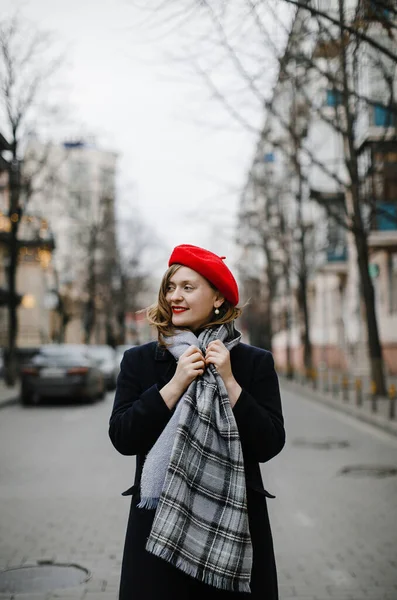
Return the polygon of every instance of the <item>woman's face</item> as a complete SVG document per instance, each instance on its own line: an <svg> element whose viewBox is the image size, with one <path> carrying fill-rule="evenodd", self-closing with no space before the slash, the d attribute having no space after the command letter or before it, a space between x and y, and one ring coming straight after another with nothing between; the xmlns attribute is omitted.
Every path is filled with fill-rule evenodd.
<svg viewBox="0 0 397 600"><path fill-rule="evenodd" d="M182 265L170 278L166 291L166 299L171 308L172 314L172 323L176 328L181 327L185 327L195 331L208 323L211 319L215 308L219 308L223 302L223 297L215 290L211 286L206 279L195 271Z"/></svg>

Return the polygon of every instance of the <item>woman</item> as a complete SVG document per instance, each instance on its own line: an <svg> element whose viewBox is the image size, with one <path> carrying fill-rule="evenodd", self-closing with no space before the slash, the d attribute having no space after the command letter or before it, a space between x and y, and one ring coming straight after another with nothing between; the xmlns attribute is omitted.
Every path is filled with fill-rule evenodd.
<svg viewBox="0 0 397 600"><path fill-rule="evenodd" d="M109 429L110 440L122 455L136 455L135 483L125 494L132 497L124 550L119 600L165 600L181 596L185 598L246 598L269 600L278 599L276 565L265 497L275 498L263 488L259 463L268 461L280 452L286 442L278 381L271 352L242 343L234 322L242 312L237 306L239 297L236 281L222 258L205 249L190 245L181 245L174 248L161 284L157 303L148 310L148 319L158 332L158 341L135 347L125 353L121 364Z"/></svg>

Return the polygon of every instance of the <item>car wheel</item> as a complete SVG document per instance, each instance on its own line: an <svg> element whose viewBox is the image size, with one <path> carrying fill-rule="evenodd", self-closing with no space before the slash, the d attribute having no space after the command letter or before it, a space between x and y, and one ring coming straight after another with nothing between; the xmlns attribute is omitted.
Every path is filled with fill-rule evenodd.
<svg viewBox="0 0 397 600"><path fill-rule="evenodd" d="M38 395L35 395L27 393L22 393L21 396L21 404L24 406L31 406L39 403L39 399Z"/></svg>
<svg viewBox="0 0 397 600"><path fill-rule="evenodd" d="M105 384L103 384L101 389L97 396L98 401L99 400L103 400L105 398L106 394L106 388Z"/></svg>

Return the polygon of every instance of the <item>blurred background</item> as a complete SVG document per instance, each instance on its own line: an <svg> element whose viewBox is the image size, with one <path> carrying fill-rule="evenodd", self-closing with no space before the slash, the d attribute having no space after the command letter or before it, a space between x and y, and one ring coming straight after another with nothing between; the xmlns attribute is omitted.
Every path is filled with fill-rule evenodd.
<svg viewBox="0 0 397 600"><path fill-rule="evenodd" d="M183 243L201 245L224 257L238 280L243 313L238 322L244 341L272 351L281 384L287 434L286 450L261 469L266 487L279 498L270 502L282 599L397 600L396 549L397 220L397 10L395 0L67 0L0 0L0 409L0 473L0 596L10 600L14 593L29 593L29 600L64 598L53 590L61 585L59 571L42 576L37 593L23 566L80 563L95 576L82 575L73 598L116 599L128 503L119 493L131 485L134 468L129 458L116 455L106 431L122 355L130 347L154 339L144 309L154 301L173 246Z"/></svg>
<svg viewBox="0 0 397 600"><path fill-rule="evenodd" d="M177 243L196 243L224 255L238 278L243 302L248 304L240 324L247 341L273 351L279 370L291 378L298 374L315 380L349 375L362 378L384 396L397 371L397 235L396 70L395 9L388 2L348 1L329 6L288 1L234 2L233 6L206 2L144 2L58 3L57 8L45 0L17 4L1 0L0 105L1 111L0 270L0 337L5 381L14 385L18 370L18 356L44 344L59 342L116 345L141 343L151 338L142 310L153 301L170 251Z"/></svg>

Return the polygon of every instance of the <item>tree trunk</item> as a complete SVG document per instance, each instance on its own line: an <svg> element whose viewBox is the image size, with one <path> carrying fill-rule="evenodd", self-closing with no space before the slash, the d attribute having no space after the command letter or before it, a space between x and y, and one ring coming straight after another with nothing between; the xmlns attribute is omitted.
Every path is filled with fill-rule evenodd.
<svg viewBox="0 0 397 600"><path fill-rule="evenodd" d="M10 164L9 174L10 194L10 200L9 215L11 223L11 227L9 241L9 262L7 274L8 286L8 346L5 353L5 381L8 386L14 386L18 377L18 367L16 343L18 331L18 317L17 313L18 299L16 291L16 277L18 265L18 243L17 236L21 214L21 210L19 204L20 189L19 182L19 164L17 160L16 142L13 145L13 158Z"/></svg>
<svg viewBox="0 0 397 600"><path fill-rule="evenodd" d="M94 227L90 233L89 253L88 282L88 300L85 307L84 322L84 328L85 334L84 343L89 345L96 322L96 294L97 288L95 267L96 269L95 254L97 243L97 235Z"/></svg>
<svg viewBox="0 0 397 600"><path fill-rule="evenodd" d="M357 256L360 277L361 289L361 294L364 301L367 333L368 339L368 349L372 381L375 383L377 393L386 397L387 391L385 381L382 353L382 349L379 336L376 312L375 293L373 284L369 273L368 264L368 249L367 238L363 232L357 231L355 234L355 240L357 249L358 257Z"/></svg>
<svg viewBox="0 0 397 600"><path fill-rule="evenodd" d="M312 371L312 346L310 336L310 323L308 306L307 295L307 277L305 272L301 272L299 275L299 288L298 295L303 328L302 339L304 354L304 366L307 373Z"/></svg>
<svg viewBox="0 0 397 600"><path fill-rule="evenodd" d="M126 300L128 292L126 282L126 278L122 273L120 280L121 284L119 298L119 309L117 315L117 319L119 327L119 332L120 338L119 344L121 345L126 344L126 315L127 311Z"/></svg>
<svg viewBox="0 0 397 600"><path fill-rule="evenodd" d="M290 313L287 307L285 314L286 339L286 375L288 379L293 379L294 374L294 370L292 362L291 336L291 329L292 321ZM287 292L287 297L289 297L288 294Z"/></svg>
<svg viewBox="0 0 397 600"><path fill-rule="evenodd" d="M341 61L343 84L343 102L346 119L346 132L344 136L345 158L351 182L352 218L353 231L357 253L357 258L361 287L361 296L364 300L368 343L368 350L372 379L376 386L377 393L383 396L387 394L384 372L382 352L377 321L374 289L369 272L369 263L368 240L361 212L358 163L355 144L354 119L350 106L349 89L349 77L345 43L342 43ZM339 17L341 25L341 37L345 19L345 5L344 0L339 0Z"/></svg>

